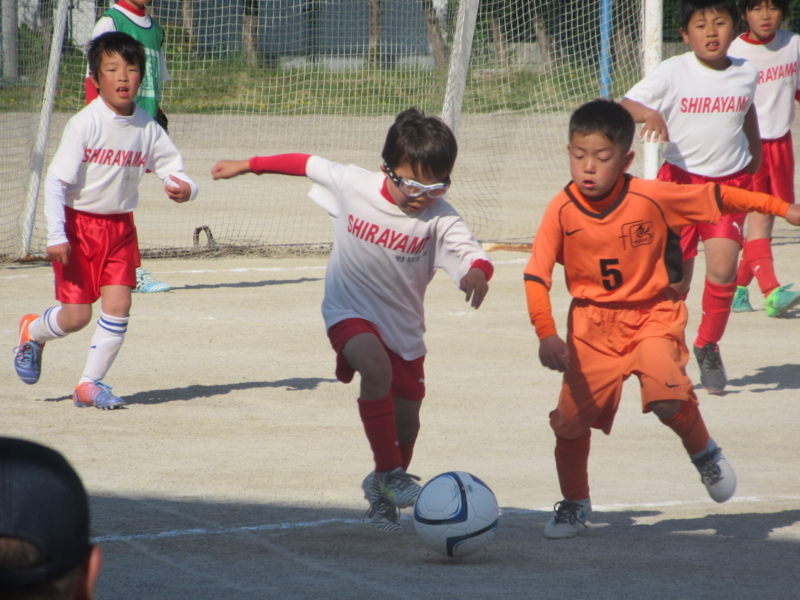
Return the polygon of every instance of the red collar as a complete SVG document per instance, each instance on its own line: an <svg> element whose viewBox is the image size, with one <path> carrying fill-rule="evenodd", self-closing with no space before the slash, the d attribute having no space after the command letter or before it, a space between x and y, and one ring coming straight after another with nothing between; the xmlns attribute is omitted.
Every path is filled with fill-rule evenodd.
<svg viewBox="0 0 800 600"><path fill-rule="evenodd" d="M389 192L388 187L388 178L384 178L382 187L380 191L381 195L392 204L396 205L396 203Z"/></svg>
<svg viewBox="0 0 800 600"><path fill-rule="evenodd" d="M123 0L118 0L116 4L121 7L135 15L140 17L144 17L146 13L144 9L139 9L127 3Z"/></svg>
<svg viewBox="0 0 800 600"><path fill-rule="evenodd" d="M753 45L765 45L774 40L777 34L777 31L773 33L770 37L764 40L760 40L754 39L749 36L751 30L748 30L739 37L746 42Z"/></svg>

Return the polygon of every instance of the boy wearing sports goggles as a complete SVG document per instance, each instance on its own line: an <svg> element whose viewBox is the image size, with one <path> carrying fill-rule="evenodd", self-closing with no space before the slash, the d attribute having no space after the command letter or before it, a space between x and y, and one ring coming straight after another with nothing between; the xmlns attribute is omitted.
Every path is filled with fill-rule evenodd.
<svg viewBox="0 0 800 600"><path fill-rule="evenodd" d="M348 384L357 371L360 375L359 413L374 456L374 468L361 483L363 493L370 506L367 515L380 531L400 531L398 509L413 505L421 488L407 472L420 426L419 411L425 392L423 363L425 359L423 301L425 290L439 267L445 270L476 310L483 302L494 267L457 212L442 197L447 192L457 152L456 138L444 122L412 108L399 114L389 129L382 153L382 173L370 172L353 165L346 166L306 154L288 154L217 163L211 170L213 179L227 179L247 172L307 176L314 184L308 196L328 211L334 222L334 245L327 270L322 311L330 342L337 355L336 370L337 379Z"/></svg>

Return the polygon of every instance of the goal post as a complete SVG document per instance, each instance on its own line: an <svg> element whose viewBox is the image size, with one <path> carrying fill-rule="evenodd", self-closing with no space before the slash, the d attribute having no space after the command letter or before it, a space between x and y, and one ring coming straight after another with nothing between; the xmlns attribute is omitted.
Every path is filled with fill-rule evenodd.
<svg viewBox="0 0 800 600"><path fill-rule="evenodd" d="M145 257L213 252L303 252L333 241L328 216L306 198L309 183L301 178L246 176L227 181L212 181L209 168L218 160L288 152L306 152L377 171L385 133L396 114L412 105L444 118L457 132L459 152L448 197L480 241L512 245L530 242L544 206L570 178L565 152L568 115L579 104L602 95L618 99L641 77L651 22L644 9L660 11L661 0L153 0L147 11L163 26L170 79L164 86L162 106L169 118L170 136L182 152L188 173L201 187L197 201L179 206L166 199L159 180L150 174L143 179L136 218L141 250ZM0 260L13 260L26 253L41 257L46 249L46 231L41 190L36 190L31 169L37 155L47 169L66 122L84 104L85 47L97 16L111 6L109 0L3 0L3 33L8 31L9 2L17 7L16 29L19 73L0 73ZM44 141L36 139L48 81L54 81L50 131ZM11 34L2 34L3 58L12 48ZM58 8L67 5L64 26L58 22ZM642 174L640 151L632 171ZM64 33L63 43L55 43L59 31Z"/></svg>

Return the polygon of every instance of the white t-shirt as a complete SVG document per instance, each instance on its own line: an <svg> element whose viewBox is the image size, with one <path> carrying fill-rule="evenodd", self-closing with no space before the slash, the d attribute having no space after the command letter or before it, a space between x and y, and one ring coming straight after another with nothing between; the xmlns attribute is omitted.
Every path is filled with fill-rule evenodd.
<svg viewBox="0 0 800 600"><path fill-rule="evenodd" d="M362 318L375 325L387 347L406 360L413 360L427 353L422 337L425 331L423 303L425 291L437 268L443 268L457 286L476 260L490 261L458 213L442 198L419 213L407 215L380 193L385 176L353 165L346 166L312 155L306 166L307 176L315 183L308 196L328 211L334 221L334 246L327 269L322 313L327 328L345 319Z"/></svg>
<svg viewBox="0 0 800 600"><path fill-rule="evenodd" d="M68 121L58 149L48 169L48 182L45 188L45 213L48 223L48 246L68 241L64 232L64 204L77 210L98 214L113 214L132 212L138 204L138 185L148 169L155 173L165 185L176 185L168 176L173 175L189 183L192 188L191 200L197 196L197 186L183 173L184 167L180 153L164 130L139 106L131 117L118 116L98 97ZM54 184L59 183L63 194Z"/></svg>
<svg viewBox="0 0 800 600"><path fill-rule="evenodd" d="M771 40L765 43L752 41L743 34L733 42L729 50L729 55L745 59L758 68L758 83L755 96L761 138L769 140L780 138L788 132L795 115L795 95L800 86L798 75L798 60L800 56L800 36L785 30L777 30Z"/></svg>
<svg viewBox="0 0 800 600"><path fill-rule="evenodd" d="M103 16L96 22L92 31L91 40L104 33L117 31L113 18L107 16ZM139 16L116 4L110 8L118 10L128 17L131 21L142 28L149 29L151 25L151 18L149 15ZM168 72L165 53L162 48L159 56L161 76L161 82L164 83L171 79ZM86 76L90 76L88 65Z"/></svg>
<svg viewBox="0 0 800 600"><path fill-rule="evenodd" d="M730 175L745 168L752 158L743 128L745 115L754 101L757 77L757 69L745 60L734 58L730 67L719 72L700 63L692 51L664 61L648 76L635 85L625 96L661 113L666 122L670 140L664 151L664 160L689 172L704 176L719 177Z"/></svg>

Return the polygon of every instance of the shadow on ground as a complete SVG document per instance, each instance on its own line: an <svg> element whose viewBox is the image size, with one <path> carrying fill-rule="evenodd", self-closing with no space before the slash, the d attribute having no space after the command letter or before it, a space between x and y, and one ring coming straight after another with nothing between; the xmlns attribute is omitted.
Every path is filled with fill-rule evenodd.
<svg viewBox="0 0 800 600"><path fill-rule="evenodd" d="M176 290L195 290L214 289L231 288L235 289L240 288L255 288L279 285L295 284L321 281L323 278L300 278L292 280L275 280L253 281L250 282L246 281L231 283L207 284L199 284L179 286L174 288Z"/></svg>
<svg viewBox="0 0 800 600"><path fill-rule="evenodd" d="M291 378L281 380L244 382L231 384L209 385L196 384L180 388L172 388L144 391L125 396L124 399L126 404L147 404L151 405L177 401L189 401L221 395L225 395L237 391L265 388L283 388L289 391L314 390L322 383L337 383L337 379L319 378ZM72 399L72 396L60 396L62 397L41 399L42 402L58 402Z"/></svg>
<svg viewBox="0 0 800 600"><path fill-rule="evenodd" d="M800 553L800 510L766 513L721 514L682 519L665 519L659 510L633 510L594 513L590 528L571 540L546 540L541 533L550 512L506 508L495 539L483 552L458 561L432 554L417 538L407 510L401 520L403 532L385 535L362 521L364 512L326 507L308 507L93 496L93 535L102 545L106 558L98 592L98 598L216 600L220 598L333 598L510 598L685 599L789 598L796 592L795 571L789 558ZM771 536L774 532L794 525L791 534Z"/></svg>

